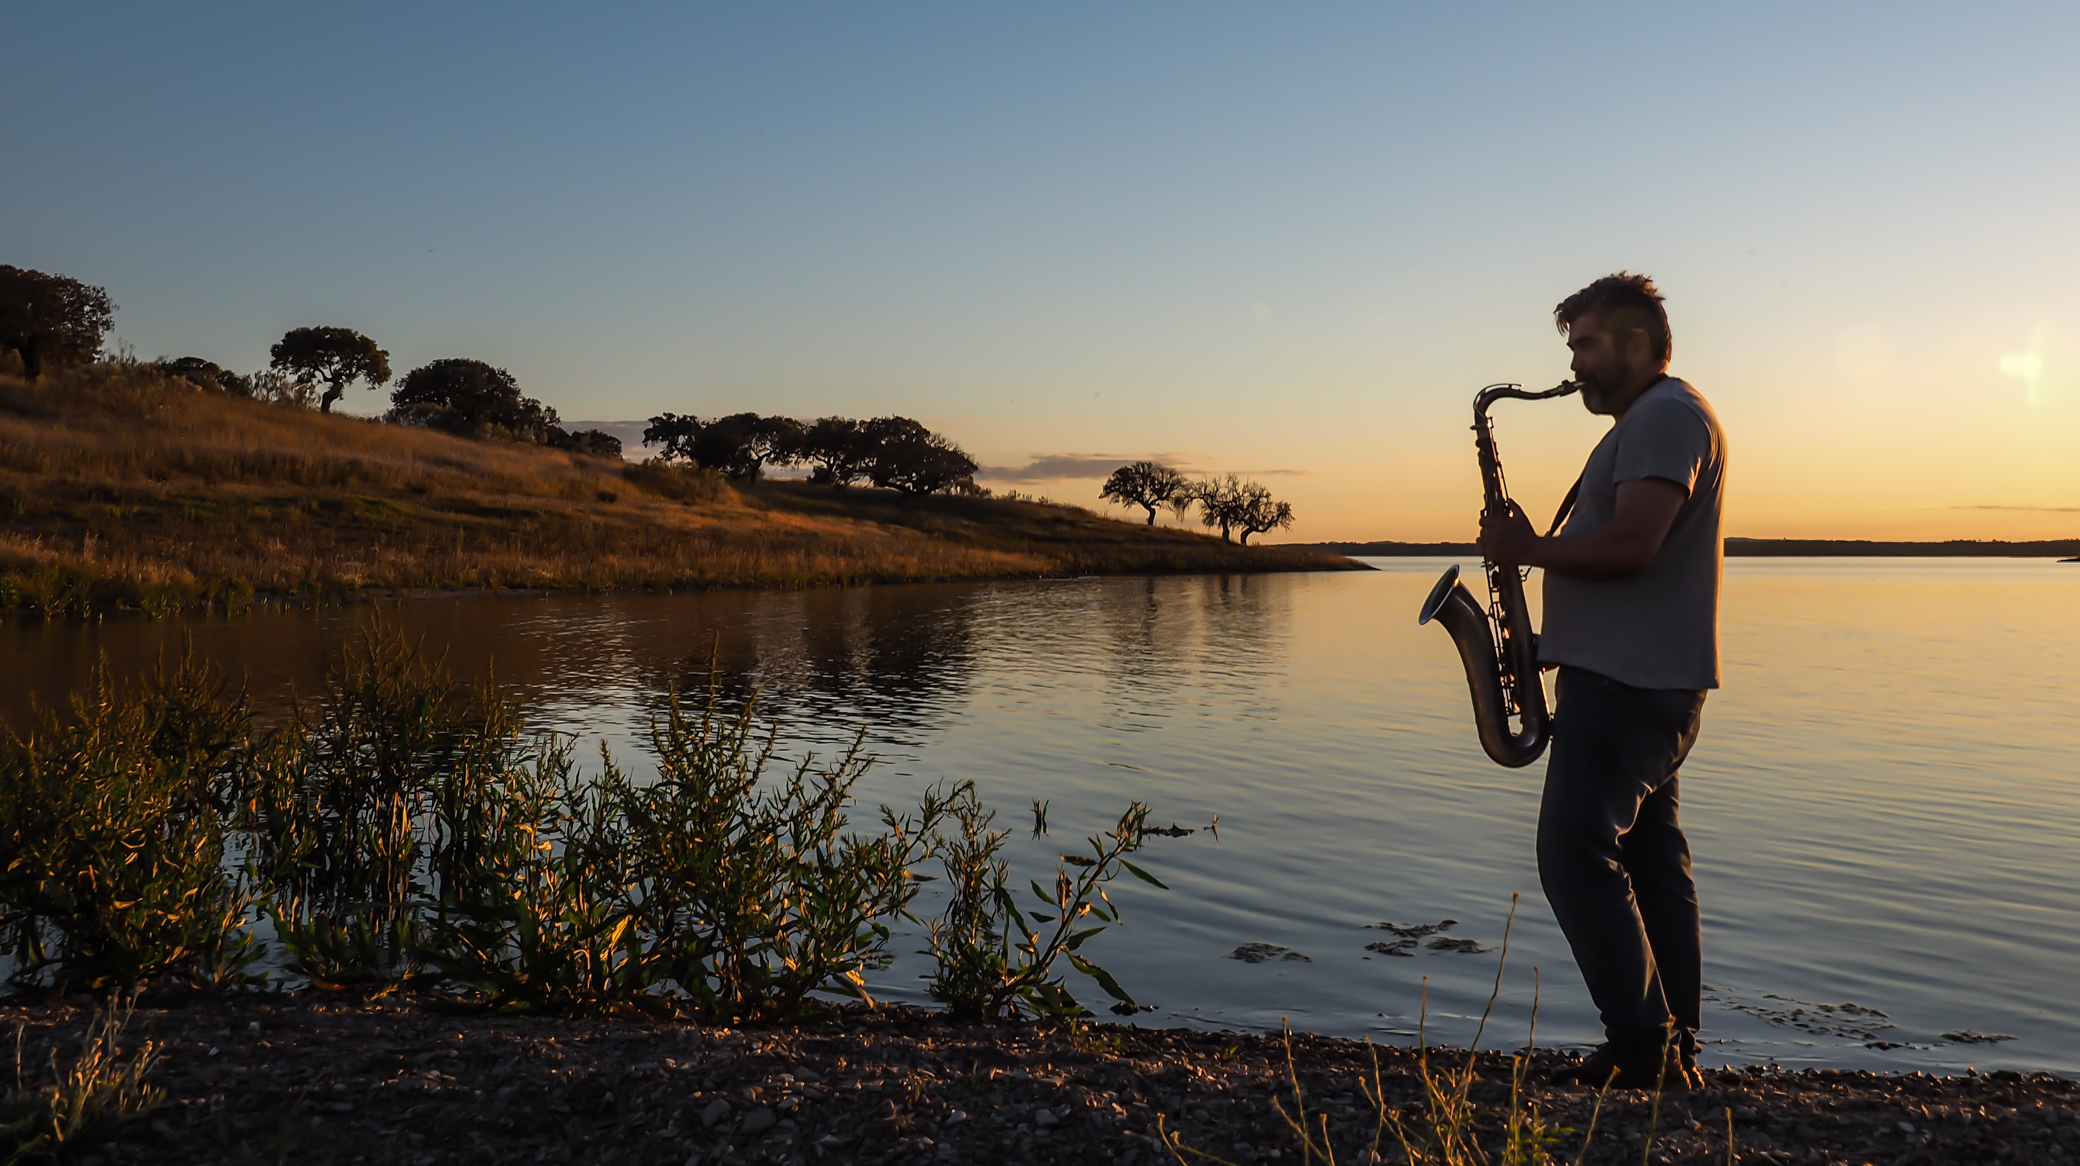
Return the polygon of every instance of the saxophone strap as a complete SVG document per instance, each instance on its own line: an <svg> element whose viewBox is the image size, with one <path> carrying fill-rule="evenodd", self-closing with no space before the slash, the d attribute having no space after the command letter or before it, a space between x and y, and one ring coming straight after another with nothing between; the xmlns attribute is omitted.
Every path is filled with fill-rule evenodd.
<svg viewBox="0 0 2080 1166"><path fill-rule="evenodd" d="M1582 483L1582 476L1578 476L1565 495L1545 537L1551 537L1555 534L1570 515L1576 503Z"/></svg>

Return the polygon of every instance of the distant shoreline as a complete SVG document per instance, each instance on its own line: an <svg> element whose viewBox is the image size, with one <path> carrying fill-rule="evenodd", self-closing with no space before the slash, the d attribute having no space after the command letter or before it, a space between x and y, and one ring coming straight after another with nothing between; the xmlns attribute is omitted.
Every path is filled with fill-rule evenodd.
<svg viewBox="0 0 2080 1166"><path fill-rule="evenodd" d="M1725 540L1725 554L1730 557L1975 557L2056 558L2068 561L2080 560L2080 539L2020 541L1981 540L1897 541L1799 539L1762 539L1730 537ZM1281 545L1339 555L1361 557L1470 556L1479 553L1475 544L1468 542L1412 542L1376 541L1300 543Z"/></svg>

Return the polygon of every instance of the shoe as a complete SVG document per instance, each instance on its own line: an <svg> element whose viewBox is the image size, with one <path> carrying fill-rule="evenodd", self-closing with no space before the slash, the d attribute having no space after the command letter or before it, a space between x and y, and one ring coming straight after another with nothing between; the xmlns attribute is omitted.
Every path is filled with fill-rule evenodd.
<svg viewBox="0 0 2080 1166"><path fill-rule="evenodd" d="M1615 1042L1606 1042L1577 1064L1555 1071L1548 1079L1551 1084L1584 1086L1595 1089L1611 1088L1671 1092L1680 1092L1703 1086L1702 1078L1692 1059L1687 1065L1681 1053L1671 1053L1663 1065L1660 1047L1622 1046Z"/></svg>

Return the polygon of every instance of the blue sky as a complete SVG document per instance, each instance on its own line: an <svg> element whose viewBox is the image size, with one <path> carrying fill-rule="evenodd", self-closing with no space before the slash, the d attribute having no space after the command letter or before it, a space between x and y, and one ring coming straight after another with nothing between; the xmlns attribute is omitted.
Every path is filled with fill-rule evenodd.
<svg viewBox="0 0 2080 1166"><path fill-rule="evenodd" d="M491 360L569 418L630 419L658 412L906 413L929 421L993 467L1076 467L1159 454L1192 468L1257 474L1297 505L1300 538L1462 537L1479 500L1464 410L1481 383L1565 377L1550 306L1589 278L1623 267L1653 273L1669 295L1680 372L1711 396L1733 435L1732 533L1857 537L2070 537L2080 530L2080 218L2074 214L2080 15L2052 5L1940 9L1869 5L1410 6L1058 5L664 7L144 5L73 3L10 10L10 181L0 188L0 259L105 285L120 306L116 334L143 356L195 354L250 370L286 328L325 322L367 331L405 368L448 355ZM1512 481L1535 510L1550 507L1600 427L1565 403L1497 416ZM1095 480L1027 477L1018 486L1094 505Z"/></svg>

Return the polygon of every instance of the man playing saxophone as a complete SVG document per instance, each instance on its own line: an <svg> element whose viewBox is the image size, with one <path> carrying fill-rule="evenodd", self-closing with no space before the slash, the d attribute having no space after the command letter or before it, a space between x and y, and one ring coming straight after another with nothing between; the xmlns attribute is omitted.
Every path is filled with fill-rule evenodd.
<svg viewBox="0 0 2080 1166"><path fill-rule="evenodd" d="M1615 420L1588 458L1572 515L1554 536L1540 537L1520 510L1484 517L1479 546L1491 563L1544 568L1544 624L1538 647L1541 666L1558 667L1557 710L1536 841L1541 882L1606 1027L1607 1042L1566 1078L1600 1086L1615 1073L1618 1087L1654 1087L1665 1069L1668 1084L1696 1083L1696 1042L1701 1020L1701 930L1689 846L1679 823L1679 770L1698 735L1706 692L1720 684L1717 626L1726 440L1711 406L1689 383L1667 374L1673 342L1661 295L1648 277L1621 273L1598 280L1558 304L1554 318L1569 347L1585 408Z"/></svg>

